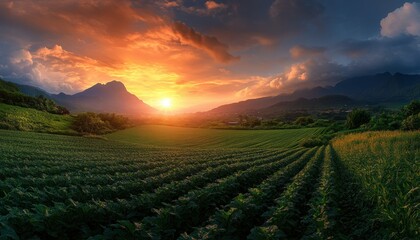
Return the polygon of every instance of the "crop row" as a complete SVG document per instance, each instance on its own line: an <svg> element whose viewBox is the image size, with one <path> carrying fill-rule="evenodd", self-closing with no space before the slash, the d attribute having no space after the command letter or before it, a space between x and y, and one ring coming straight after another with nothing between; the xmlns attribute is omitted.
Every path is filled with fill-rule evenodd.
<svg viewBox="0 0 420 240"><path fill-rule="evenodd" d="M216 167L220 165L227 165L237 163L245 164L249 162L251 163L257 160L271 159L279 155L267 154L269 155L262 155L258 157L255 155L247 157L230 159L222 161L207 161L203 162L199 161L195 164L183 165L181 164L167 171L157 172L153 170L148 170L143 174L152 173L146 178L133 178L129 176L119 181L108 182L103 185L95 185L90 182L85 182L89 184L72 184L65 187L57 187L53 185L43 187L39 185L35 188L14 188L9 192L5 193L4 197L0 199L0 205L7 206L12 206L24 208L30 207L33 203L44 204L51 204L54 202L61 202L70 199L77 201L86 201L91 199L104 200L118 198L123 199L140 193L149 191L161 185L172 181L176 181L200 172L210 168ZM101 175L99 179L108 180ZM287 151L283 154L288 154L292 151Z"/></svg>
<svg viewBox="0 0 420 240"><path fill-rule="evenodd" d="M248 235L249 231L258 221L261 215L268 207L272 205L275 198L292 179L295 184L297 178L301 176L308 176L312 172L322 159L322 148L320 148L314 156L308 161L313 152L308 152L299 159L285 168L277 172L268 178L261 184L256 187L251 189L245 194L241 194L234 198L230 203L219 210L207 221L206 226L197 229L190 234L183 234L181 239L244 239Z"/></svg>
<svg viewBox="0 0 420 240"><path fill-rule="evenodd" d="M162 206L162 204L180 196L193 189L198 189L203 187L210 182L229 176L240 176L257 168L262 175L264 169L274 165L279 162L279 158L284 158L280 155L248 162L240 162L219 166L214 168L210 168L179 181L174 181L160 186L153 192L134 195L127 199L116 199L104 201L91 200L86 202L79 202L72 200L56 203L50 207L36 203L31 210L25 210L15 207L9 208L9 213L2 218L8 225L12 226L25 236L38 235L42 238L54 236L67 233L69 237L76 233L83 234L82 229L90 233L100 231L99 226L105 224L115 221L122 218L140 218L150 214L151 209ZM292 161L294 157L301 155L303 150L300 150L295 153L289 155L288 159ZM216 185L221 184L216 181Z"/></svg>

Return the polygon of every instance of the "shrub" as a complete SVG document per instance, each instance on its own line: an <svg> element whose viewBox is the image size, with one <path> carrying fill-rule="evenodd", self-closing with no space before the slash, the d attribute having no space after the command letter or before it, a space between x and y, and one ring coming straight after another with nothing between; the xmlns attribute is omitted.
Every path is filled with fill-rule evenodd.
<svg viewBox="0 0 420 240"><path fill-rule="evenodd" d="M404 116L407 117L420 113L420 101L416 100L413 101L409 103L410 104L404 106L402 110Z"/></svg>
<svg viewBox="0 0 420 240"><path fill-rule="evenodd" d="M420 128L420 113L417 113L419 114L408 116L404 121L403 119L402 125L402 129L405 130L419 130Z"/></svg>
<svg viewBox="0 0 420 240"><path fill-rule="evenodd" d="M298 117L294 122L294 124L302 126L306 126L306 125L314 123L314 119L312 117L308 116L304 117Z"/></svg>
<svg viewBox="0 0 420 240"><path fill-rule="evenodd" d="M108 122L112 129L114 129L119 130L127 128L129 125L129 121L126 117L112 113L102 113L98 114L98 116L102 121L107 122Z"/></svg>
<svg viewBox="0 0 420 240"><path fill-rule="evenodd" d="M123 116L114 114L106 113L102 113L98 114L90 112L86 113L82 113L77 115L74 119L72 125L72 129L83 134L103 134L122 129L129 127L130 125L129 119Z"/></svg>
<svg viewBox="0 0 420 240"><path fill-rule="evenodd" d="M365 111L367 110L357 109L355 109L347 115L347 117L346 124L347 128L352 129L359 128L361 125L369 123L369 122L371 118L369 112Z"/></svg>
<svg viewBox="0 0 420 240"><path fill-rule="evenodd" d="M300 146L310 148L317 146L328 145L329 141L335 136L332 135L326 134L317 137L313 137L304 139L300 142Z"/></svg>
<svg viewBox="0 0 420 240"><path fill-rule="evenodd" d="M73 122L72 125L72 129L73 129L78 132L83 133L102 134L110 131L109 125L104 122L98 115L94 113L89 112L87 113L83 113L79 114L75 117Z"/></svg>

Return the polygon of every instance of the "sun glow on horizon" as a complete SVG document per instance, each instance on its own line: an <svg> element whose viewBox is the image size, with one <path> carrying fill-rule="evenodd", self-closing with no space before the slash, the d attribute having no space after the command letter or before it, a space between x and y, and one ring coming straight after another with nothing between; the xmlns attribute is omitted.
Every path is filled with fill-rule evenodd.
<svg viewBox="0 0 420 240"><path fill-rule="evenodd" d="M160 103L161 107L165 108L163 109L168 109L172 107L172 100L169 98L165 98L161 100Z"/></svg>

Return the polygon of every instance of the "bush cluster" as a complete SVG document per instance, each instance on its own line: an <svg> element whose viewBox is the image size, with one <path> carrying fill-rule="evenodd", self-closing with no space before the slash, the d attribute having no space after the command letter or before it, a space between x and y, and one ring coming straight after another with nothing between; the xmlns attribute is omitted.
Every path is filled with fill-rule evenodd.
<svg viewBox="0 0 420 240"><path fill-rule="evenodd" d="M369 122L371 118L370 114L368 111L361 109L354 109L354 110L350 112L347 116L346 125L349 129L354 129L358 128L364 124L370 123Z"/></svg>
<svg viewBox="0 0 420 240"><path fill-rule="evenodd" d="M308 148L311 148L317 146L328 145L329 141L334 137L334 135L328 134L324 134L316 137L307 138L303 139L300 143L300 146Z"/></svg>
<svg viewBox="0 0 420 240"><path fill-rule="evenodd" d="M85 134L104 134L112 132L118 130L125 129L131 125L129 119L123 116L111 113L104 113L96 114L98 113L86 112L88 113L83 113L76 115L72 123L72 129L80 133Z"/></svg>
<svg viewBox="0 0 420 240"><path fill-rule="evenodd" d="M401 128L404 130L419 130L420 128L420 101L412 101L412 102L404 107L402 111L404 115L406 118L402 121Z"/></svg>

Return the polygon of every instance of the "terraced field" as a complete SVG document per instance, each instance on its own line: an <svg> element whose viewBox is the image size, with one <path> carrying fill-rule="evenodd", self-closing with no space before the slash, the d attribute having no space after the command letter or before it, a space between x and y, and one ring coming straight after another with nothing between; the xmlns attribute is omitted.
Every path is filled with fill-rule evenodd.
<svg viewBox="0 0 420 240"><path fill-rule="evenodd" d="M110 140L0 130L0 239L363 239L414 239L419 233L418 188L419 132L376 135L377 141L369 141L370 137L362 134L350 136L335 140L332 145L310 148L300 148L298 143L302 138L320 133L320 129L256 131L207 130L150 126L118 132L106 137ZM392 170L398 169L400 177L388 185L381 177L381 169ZM388 199L391 206L387 212L380 211ZM386 153L379 162L378 150ZM395 149L387 148L397 142L399 147ZM390 212L395 213L390 220L385 214ZM363 164L371 167L370 172L362 168ZM401 194L401 199L393 200L395 194ZM350 145L358 149L350 152ZM392 189L392 195L384 190Z"/></svg>

